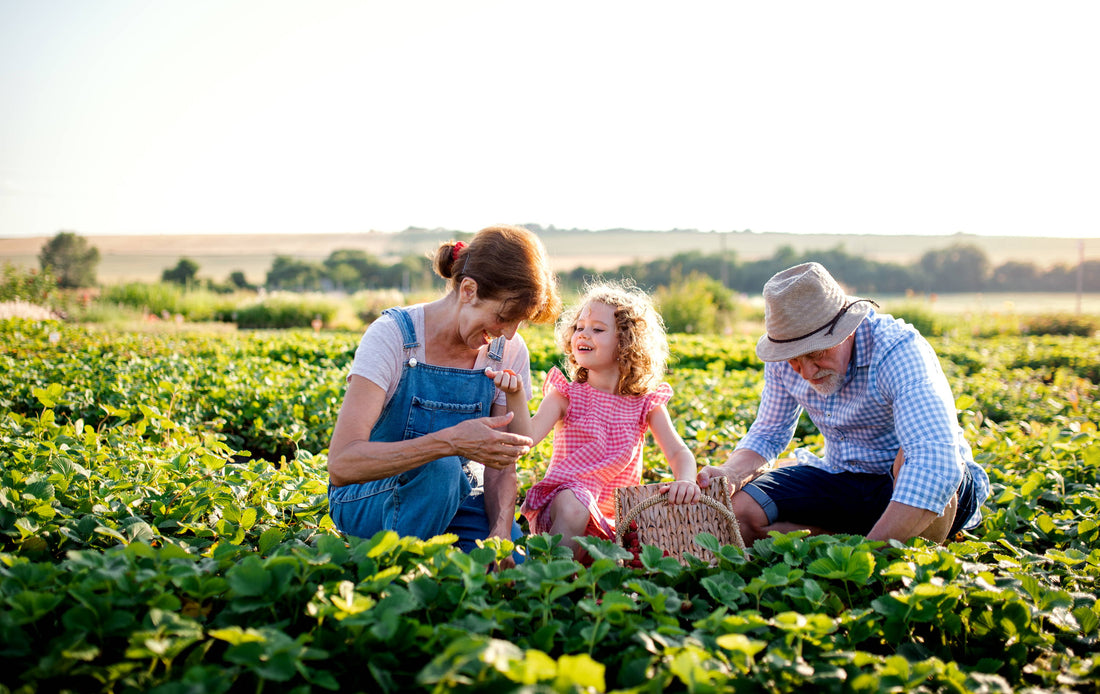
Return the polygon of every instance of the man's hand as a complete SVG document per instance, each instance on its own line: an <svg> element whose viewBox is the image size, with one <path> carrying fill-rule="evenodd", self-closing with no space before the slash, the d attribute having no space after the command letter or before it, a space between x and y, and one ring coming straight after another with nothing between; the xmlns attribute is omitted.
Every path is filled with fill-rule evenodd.
<svg viewBox="0 0 1100 694"><path fill-rule="evenodd" d="M720 466L708 466L701 468L696 478L700 487L708 488L713 479L720 477L726 477L731 485L731 491L735 493L762 472L768 463L762 456L748 449L739 449L730 454L726 462Z"/></svg>
<svg viewBox="0 0 1100 694"><path fill-rule="evenodd" d="M708 488L713 479L721 477L728 477L728 473L724 466L705 466L698 471L697 482L699 487L704 488Z"/></svg>

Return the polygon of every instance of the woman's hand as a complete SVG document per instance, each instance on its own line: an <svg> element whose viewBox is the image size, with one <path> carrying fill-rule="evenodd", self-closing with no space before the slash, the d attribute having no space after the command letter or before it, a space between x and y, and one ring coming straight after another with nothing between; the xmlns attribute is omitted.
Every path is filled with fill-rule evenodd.
<svg viewBox="0 0 1100 694"><path fill-rule="evenodd" d="M702 494L699 486L695 481L689 480L680 480L660 487L658 488L659 493L668 492L668 503L673 504L689 504L696 503Z"/></svg>
<svg viewBox="0 0 1100 694"><path fill-rule="evenodd" d="M505 429L514 416L510 412L504 415L467 420L436 434L449 440L457 454L496 469L502 469L516 464L518 459L529 452L533 441L528 437L507 432Z"/></svg>
<svg viewBox="0 0 1100 694"><path fill-rule="evenodd" d="M487 377L493 380L495 386L505 393L514 394L522 392L523 383L518 375L512 369L504 369L500 371L495 371L490 367L486 367L484 372Z"/></svg>

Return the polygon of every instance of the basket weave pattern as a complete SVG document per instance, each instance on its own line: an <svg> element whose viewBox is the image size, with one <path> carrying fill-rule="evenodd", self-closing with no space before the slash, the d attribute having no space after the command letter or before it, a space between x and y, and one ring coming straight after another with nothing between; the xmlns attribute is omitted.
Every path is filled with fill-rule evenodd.
<svg viewBox="0 0 1100 694"><path fill-rule="evenodd" d="M629 532L632 521L636 523L639 544L655 545L685 564L683 553L688 552L706 561L715 559L711 553L693 542L698 533L707 532L715 536L721 545L733 545L743 549L745 546L736 517L733 513L729 484L724 478L715 478L707 488L701 489L702 497L696 504L667 504L667 494L659 494L658 489L665 483L658 483L619 488L615 493L616 527L616 543L623 546L623 535Z"/></svg>

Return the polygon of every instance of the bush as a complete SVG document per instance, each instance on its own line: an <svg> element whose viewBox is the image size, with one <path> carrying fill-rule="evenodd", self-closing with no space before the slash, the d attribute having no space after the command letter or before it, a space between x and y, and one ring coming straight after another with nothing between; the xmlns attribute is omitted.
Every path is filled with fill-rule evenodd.
<svg viewBox="0 0 1100 694"><path fill-rule="evenodd" d="M237 306L247 299L252 300L256 294L248 292L229 295L207 289L186 289L175 284L162 282L150 284L134 282L105 288L101 297L101 302L139 310L143 313L163 317L179 315L189 321L202 322L215 321L230 322Z"/></svg>
<svg viewBox="0 0 1100 694"><path fill-rule="evenodd" d="M43 246L39 255L39 261L43 270L49 270L57 277L59 286L66 288L87 288L96 286L96 269L100 259L99 249L89 246L87 239L69 231L61 231Z"/></svg>
<svg viewBox="0 0 1100 694"><path fill-rule="evenodd" d="M132 282L124 284L109 286L104 289L101 295L101 301L138 309L151 314L173 314L180 313L183 302L183 290L178 286L166 283L151 283Z"/></svg>
<svg viewBox="0 0 1100 694"><path fill-rule="evenodd" d="M916 304L905 304L890 308L888 313L894 317L904 320L915 328L924 336L941 336L945 334L945 328L942 318L929 308Z"/></svg>
<svg viewBox="0 0 1100 694"><path fill-rule="evenodd" d="M57 281L53 275L48 269L40 272L33 269L24 269L11 263L5 262L0 273L0 301L10 301L21 300L34 304L42 305L47 304L52 294L57 288Z"/></svg>
<svg viewBox="0 0 1100 694"><path fill-rule="evenodd" d="M721 332L733 325L736 317L736 306L732 293L716 280L704 275L693 273L684 281L667 288L663 287L656 292L655 299L669 333L711 334Z"/></svg>
<svg viewBox="0 0 1100 694"><path fill-rule="evenodd" d="M365 290L357 292L349 298L355 310L357 318L363 323L368 325L378 318L384 310L392 307L405 305L405 299L401 292L395 290Z"/></svg>
<svg viewBox="0 0 1100 694"><path fill-rule="evenodd" d="M1100 320L1093 316L1053 314L1046 314L1033 317L1029 319L1024 332L1028 335L1059 335L1089 337L1095 334L1100 328Z"/></svg>
<svg viewBox="0 0 1100 694"><path fill-rule="evenodd" d="M240 329L274 329L310 327L315 319L320 319L324 325L331 324L338 311L338 302L322 295L308 294L271 294L255 303L238 308L235 314L235 321Z"/></svg>

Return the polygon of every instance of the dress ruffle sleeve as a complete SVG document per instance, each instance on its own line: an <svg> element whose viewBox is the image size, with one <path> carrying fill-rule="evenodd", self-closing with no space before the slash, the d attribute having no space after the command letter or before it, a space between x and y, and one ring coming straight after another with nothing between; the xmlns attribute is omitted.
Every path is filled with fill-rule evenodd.
<svg viewBox="0 0 1100 694"><path fill-rule="evenodd" d="M551 388L556 390L569 400L570 396L570 390L573 385L557 367L552 367L547 375L543 385L543 396L545 397Z"/></svg>
<svg viewBox="0 0 1100 694"><path fill-rule="evenodd" d="M651 411L659 406L665 405L671 398L673 394L672 388L667 382L662 382L655 391L645 395L645 404L643 408L643 419L647 418Z"/></svg>

